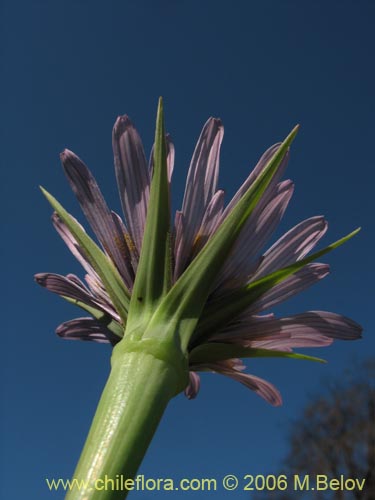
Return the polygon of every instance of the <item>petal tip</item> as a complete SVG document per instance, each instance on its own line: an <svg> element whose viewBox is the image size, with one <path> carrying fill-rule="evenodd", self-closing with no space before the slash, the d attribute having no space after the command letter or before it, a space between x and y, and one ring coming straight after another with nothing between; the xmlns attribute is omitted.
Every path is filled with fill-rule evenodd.
<svg viewBox="0 0 375 500"><path fill-rule="evenodd" d="M62 163L66 162L67 161L76 159L77 157L74 152L66 148L64 148L63 151L60 152L60 159Z"/></svg>
<svg viewBox="0 0 375 500"><path fill-rule="evenodd" d="M34 275L34 281L40 285L43 286L45 286L48 274L46 273L38 273Z"/></svg>
<svg viewBox="0 0 375 500"><path fill-rule="evenodd" d="M120 137L120 136L130 128L133 128L133 125L128 115L124 114L117 117L113 129L113 133L116 138Z"/></svg>

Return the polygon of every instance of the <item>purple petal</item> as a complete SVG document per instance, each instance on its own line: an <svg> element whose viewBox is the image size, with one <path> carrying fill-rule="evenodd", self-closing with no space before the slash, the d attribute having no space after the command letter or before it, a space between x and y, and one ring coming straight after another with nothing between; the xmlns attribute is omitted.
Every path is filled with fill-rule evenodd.
<svg viewBox="0 0 375 500"><path fill-rule="evenodd" d="M182 208L184 223L184 231L182 237L182 243L175 252L176 258L175 275L180 275L184 269L187 261L189 259L194 241L202 222L204 215L209 204L217 189L217 184L219 169L219 158L220 148L223 136L223 126L219 119L210 118L206 123L198 140L191 162L187 178Z"/></svg>
<svg viewBox="0 0 375 500"><path fill-rule="evenodd" d="M213 335L209 340L217 340L235 342L255 348L263 348L279 350L289 350L296 347L316 347L330 345L333 339L348 340L353 340L361 338L362 327L350 319L338 314L322 311L311 311L308 312L278 319L268 316L264 318L251 316L240 321Z"/></svg>
<svg viewBox="0 0 375 500"><path fill-rule="evenodd" d="M96 297L86 289L81 281L73 275L64 276L51 273L40 273L35 275L35 281L40 285L48 289L48 290L61 296L70 298L81 302L96 309L98 309L108 314L117 321L120 322L120 318L109 301L109 304L102 300L100 296Z"/></svg>
<svg viewBox="0 0 375 500"><path fill-rule="evenodd" d="M264 399L269 403L274 406L280 406L282 403L282 399L280 393L274 385L267 381L263 379L250 374L233 371L221 371L220 373L229 377L239 382L255 392L257 394Z"/></svg>
<svg viewBox="0 0 375 500"><path fill-rule="evenodd" d="M179 275L177 275L175 265L176 261L181 258L181 254L183 250L182 240L183 230L183 215L181 211L176 211L175 216L173 233L172 240L172 248L174 248L174 252L172 253L173 259L173 283L178 279Z"/></svg>
<svg viewBox="0 0 375 500"><path fill-rule="evenodd" d="M224 362L210 363L199 365L199 370L209 370L229 377L239 382L256 393L272 405L275 406L280 406L282 403L281 395L274 385L260 378L250 374L244 373L241 371L245 368L239 360L233 360L235 362L232 368L228 362L233 361L231 360L225 360Z"/></svg>
<svg viewBox="0 0 375 500"><path fill-rule="evenodd" d="M127 115L117 117L113 130L113 146L115 169L118 187L123 211L125 216L127 226L129 229L130 235L139 253L140 253L143 237L146 218L149 195L150 183L150 178L146 160L142 143L138 133L131 122Z"/></svg>
<svg viewBox="0 0 375 500"><path fill-rule="evenodd" d="M224 191L218 190L212 198L206 210L200 227L196 236L195 240L193 244L192 257L194 257L203 247L208 240L216 230L219 224L224 204Z"/></svg>
<svg viewBox="0 0 375 500"><path fill-rule="evenodd" d="M126 267L126 279L124 279L127 288L131 291L133 287L136 272L139 259L139 255L137 250L132 241L120 216L116 213L112 211L111 214L115 225L116 225L118 233L122 234L122 238L120 242L116 242L118 246L121 246L121 251L124 257L124 263Z"/></svg>
<svg viewBox="0 0 375 500"><path fill-rule="evenodd" d="M91 292L94 297L95 304L100 304L100 308L108 313L120 323L121 323L120 317L114 309L110 298L108 294L104 288L100 280L97 280L91 276L87 274L85 277L86 282Z"/></svg>
<svg viewBox="0 0 375 500"><path fill-rule="evenodd" d="M227 216L232 209L242 197L262 171L265 168L269 161L279 148L282 143L277 143L269 148L261 157L257 164L248 177L239 189L226 208L223 213L223 219ZM279 166L277 171L272 180L266 191L271 190L277 183L280 179L284 172L287 166L289 158L289 152L287 152Z"/></svg>
<svg viewBox="0 0 375 500"><path fill-rule="evenodd" d="M316 216L303 221L294 227L281 237L264 255L261 263L250 281L253 281L284 267L296 262L306 256L318 242L325 233L327 229L327 223L323 216Z"/></svg>
<svg viewBox="0 0 375 500"><path fill-rule="evenodd" d="M200 376L196 373L190 370L189 375L189 384L185 390L185 395L190 401L190 399L194 399L197 395L199 391L200 387Z"/></svg>
<svg viewBox="0 0 375 500"><path fill-rule="evenodd" d="M94 306L93 297L78 278L73 275L69 275L66 277L61 275L50 273L40 273L35 275L35 280L38 284L52 292L62 296L65 296L74 300L80 301L90 306Z"/></svg>
<svg viewBox="0 0 375 500"><path fill-rule="evenodd" d="M327 347L333 343L333 339L321 334L314 332L310 332L305 329L304 331L296 332L292 334L288 332L289 338L282 338L284 334L274 334L273 339L258 341L252 341L249 343L244 344L249 347L256 348L288 352L292 352L296 348L308 348Z"/></svg>
<svg viewBox="0 0 375 500"><path fill-rule="evenodd" d="M299 322L308 326L333 339L346 340L355 340L361 338L363 328L357 323L351 319L340 314L324 311L310 311L293 316L295 322Z"/></svg>
<svg viewBox="0 0 375 500"><path fill-rule="evenodd" d="M65 173L87 219L98 239L118 269L123 278L129 283L130 279L127 266L125 265L126 259L126 246L123 235L114 221L111 213L107 206L105 201L94 178L86 166L75 154L68 150L65 150L60 154Z"/></svg>
<svg viewBox="0 0 375 500"><path fill-rule="evenodd" d="M82 289L83 291L87 292L87 289L84 283L75 275L71 273L70 273L66 275L66 279L67 279L71 282L72 282Z"/></svg>
<svg viewBox="0 0 375 500"><path fill-rule="evenodd" d="M173 173L175 157L175 150L174 145L169 134L166 134L166 144L167 160L167 164L168 180L170 184ZM153 144L150 155L149 164L150 180L153 175L154 161L154 146Z"/></svg>
<svg viewBox="0 0 375 500"><path fill-rule="evenodd" d="M90 275L97 277L97 274L91 266L87 257L84 251L73 236L68 228L65 224L60 218L55 211L52 216L52 221L55 228L58 233L70 250L86 271ZM78 221L72 217L74 220L81 228L84 232L84 228L80 225Z"/></svg>
<svg viewBox="0 0 375 500"><path fill-rule="evenodd" d="M246 314L255 314L275 306L295 295L296 295L305 290L325 277L329 274L329 264L311 263L287 278L282 282L276 285L263 295L247 309Z"/></svg>
<svg viewBox="0 0 375 500"><path fill-rule="evenodd" d="M87 317L83 318L79 318L62 323L56 330L57 335L63 338L73 340L92 341L100 343L110 343L114 346L119 340L105 325L94 319Z"/></svg>
<svg viewBox="0 0 375 500"><path fill-rule="evenodd" d="M174 168L175 156L175 150L174 145L171 138L169 134L166 134L167 157L167 166L168 178L170 184L171 182Z"/></svg>
<svg viewBox="0 0 375 500"><path fill-rule="evenodd" d="M227 286L234 282L238 286L242 283L248 281L248 276L256 264L259 252L273 233L284 214L293 193L294 186L292 182L288 180L281 183L274 187L274 189L265 196L260 201L246 223L228 258L224 267L220 273L216 286L224 291L226 281L230 281Z"/></svg>

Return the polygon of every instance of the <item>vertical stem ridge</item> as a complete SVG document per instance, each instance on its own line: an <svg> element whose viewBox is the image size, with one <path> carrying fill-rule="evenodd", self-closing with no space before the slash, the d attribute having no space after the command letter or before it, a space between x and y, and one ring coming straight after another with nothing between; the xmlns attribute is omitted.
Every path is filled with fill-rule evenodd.
<svg viewBox="0 0 375 500"><path fill-rule="evenodd" d="M128 491L115 491L99 489L103 487L105 478L116 480L117 475L132 479L135 475L169 401L178 391L178 379L172 366L148 353L142 352L126 352L112 357L112 369L102 395L80 459L73 477L79 485L74 487L66 496L66 500L118 500L126 498Z"/></svg>

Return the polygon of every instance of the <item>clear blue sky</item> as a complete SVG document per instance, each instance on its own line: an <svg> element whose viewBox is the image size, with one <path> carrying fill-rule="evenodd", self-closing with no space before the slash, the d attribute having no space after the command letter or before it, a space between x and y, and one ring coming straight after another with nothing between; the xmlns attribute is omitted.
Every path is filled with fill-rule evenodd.
<svg viewBox="0 0 375 500"><path fill-rule="evenodd" d="M240 385L217 375L205 375L199 397L190 403L181 396L172 401L140 471L150 477L220 477L225 474L275 473L285 450L287 425L330 375L338 376L355 357L360 360L374 352L373 192L374 188L374 2L366 1L196 1L66 0L61 2L1 0L1 33L2 165L1 169L3 306L2 343L1 489L3 498L45 500L63 497L46 489L44 477L71 477L109 369L109 347L61 340L53 333L56 325L81 313L33 283L34 272L82 272L49 223L51 210L37 188L40 183L58 197L70 211L83 220L60 167L58 153L67 146L84 159L95 174L112 208L119 209L112 164L111 129L117 114L129 113L142 135L148 152L152 143L157 96L164 95L167 127L174 139L176 152L173 199L175 208L180 206L185 174L196 139L205 120L211 115L222 117L225 127L220 183L230 197L266 147L284 137L295 123L303 125L294 146L287 176L296 181L295 195L277 235L308 216L324 214L330 223L326 244L362 225L361 234L327 258L333 273L323 282L279 308L280 315L321 308L342 313L364 324L364 340L311 352L326 357L330 364L323 366L295 361L253 360L249 370L274 382L283 393L284 406L274 409ZM249 498L243 491L215 494L220 498ZM209 493L173 494L173 498L209 498ZM137 493L129 497L151 499L151 493Z"/></svg>

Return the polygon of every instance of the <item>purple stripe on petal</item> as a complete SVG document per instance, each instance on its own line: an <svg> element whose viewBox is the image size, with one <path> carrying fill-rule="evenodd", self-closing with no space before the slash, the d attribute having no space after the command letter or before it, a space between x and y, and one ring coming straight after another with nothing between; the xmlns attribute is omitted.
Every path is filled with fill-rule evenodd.
<svg viewBox="0 0 375 500"><path fill-rule="evenodd" d="M328 225L323 216L316 216L303 221L294 227L281 237L264 255L262 261L251 280L252 281L256 280L281 268L291 264L305 257L315 246L327 230Z"/></svg>
<svg viewBox="0 0 375 500"><path fill-rule="evenodd" d="M249 275L256 265L259 253L276 228L283 216L293 193L294 186L290 179L279 184L265 196L260 201L247 221L238 239L219 276L217 284L217 288L222 285L222 292L225 292L225 282L227 281L227 287L231 287L231 283L235 282L237 287L247 281Z"/></svg>
<svg viewBox="0 0 375 500"><path fill-rule="evenodd" d="M269 148L261 157L257 164L243 184L241 186L228 205L224 211L222 218L224 219L245 193L248 190L255 180L266 166L270 160L280 147L281 143L277 143ZM275 186L285 171L289 160L289 152L287 152L279 166L277 171L274 176L270 184L267 188L265 194Z"/></svg>
<svg viewBox="0 0 375 500"><path fill-rule="evenodd" d="M224 131L221 121L218 119L210 118L204 126L196 146L191 162L187 178L182 208L182 212L184 217L184 230L182 238L182 243L176 251L176 265L175 272L177 276L182 273L190 256L193 244L203 219L206 210L217 189L217 184L219 169L219 154Z"/></svg>
<svg viewBox="0 0 375 500"><path fill-rule="evenodd" d="M139 258L138 252L133 243L120 216L116 213L112 211L111 214L119 235L122 235L119 240L117 238L115 242L119 248L123 256L124 264L126 269L124 279L127 288L131 291L133 287L135 276L136 271Z"/></svg>
<svg viewBox="0 0 375 500"><path fill-rule="evenodd" d="M100 300L99 301L109 305L109 306L113 308L111 300L107 292L103 286L100 280L96 280L96 279L87 274L85 277L86 282L89 288L96 300Z"/></svg>
<svg viewBox="0 0 375 500"><path fill-rule="evenodd" d="M216 230L219 224L224 204L224 190L220 190L215 193L208 205L206 210L200 227L197 234L194 242L193 247L191 258L193 258L203 247L208 240L213 234Z"/></svg>
<svg viewBox="0 0 375 500"><path fill-rule="evenodd" d="M67 279L75 284L79 287L86 292L88 291L87 288L83 282L75 275L71 273L70 273L66 275L66 277Z"/></svg>
<svg viewBox="0 0 375 500"><path fill-rule="evenodd" d="M278 338L289 338L289 334L286 332L281 332L273 322L274 321L280 321L275 318L274 313L258 316L248 313L244 313L234 321L226 326L222 329L211 334L208 340L212 341L227 342L232 342L244 344L245 341L266 340L273 339L276 332L278 334Z"/></svg>
<svg viewBox="0 0 375 500"><path fill-rule="evenodd" d="M171 183L173 173L175 157L175 150L174 145L169 134L166 134L166 143L167 165L167 172L169 184ZM154 144L151 150L149 161L149 166L150 178L151 180L153 175L154 161Z"/></svg>
<svg viewBox="0 0 375 500"><path fill-rule="evenodd" d="M247 387L253 391L273 406L280 406L282 403L282 399L279 391L274 385L267 381L263 379L250 374L233 371L221 371L223 372L218 372L231 378L239 382Z"/></svg>
<svg viewBox="0 0 375 500"><path fill-rule="evenodd" d="M173 240L174 254L173 252L174 261L173 263L174 267L173 280L176 281L179 276L176 271L175 264L177 260L181 259L182 247L183 223L183 215L181 211L176 211L174 223Z"/></svg>
<svg viewBox="0 0 375 500"><path fill-rule="evenodd" d="M35 275L35 281L41 286L46 288L50 291L59 295L68 297L74 300L80 301L88 305L94 306L93 297L78 278L72 279L61 275L50 273L40 273Z"/></svg>
<svg viewBox="0 0 375 500"><path fill-rule="evenodd" d="M167 166L168 178L170 184L171 182L174 168L175 156L175 150L174 145L171 138L169 134L166 134L167 158Z"/></svg>
<svg viewBox="0 0 375 500"><path fill-rule="evenodd" d="M275 306L295 295L305 290L328 275L330 269L328 264L312 263L313 264L308 264L302 269L287 278L282 282L276 285L263 295L247 309L246 314L255 314Z"/></svg>
<svg viewBox="0 0 375 500"><path fill-rule="evenodd" d="M313 347L329 345L333 339L348 340L354 340L361 337L362 327L352 320L341 315L323 311L312 311L278 319L269 316L264 319L257 317L251 316L231 325L211 336L209 340L217 340L238 343L252 347L271 348L270 343L276 341L272 348L277 350L282 346L289 349L296 347Z"/></svg>
<svg viewBox="0 0 375 500"><path fill-rule="evenodd" d="M83 318L79 318L65 322L58 326L56 330L57 335L63 338L73 340L92 341L100 343L110 343L114 346L119 340L105 325L94 319L87 317Z"/></svg>
<svg viewBox="0 0 375 500"><path fill-rule="evenodd" d="M127 115L117 117L113 130L113 150L116 176L122 207L128 229L138 251L140 253L144 232L150 188L150 177L142 143L138 133L131 122Z"/></svg>
<svg viewBox="0 0 375 500"><path fill-rule="evenodd" d="M256 393L273 406L280 406L282 403L281 395L274 385L260 378L250 374L244 373L237 368L227 368L223 362L211 363L202 365L203 368L229 377L239 382ZM244 368L242 364L240 370Z"/></svg>
<svg viewBox="0 0 375 500"><path fill-rule="evenodd" d="M226 369L238 371L243 371L247 368L246 367L243 362L240 358L232 358L224 360L218 361L214 364L219 367L220 365L221 369Z"/></svg>
<svg viewBox="0 0 375 500"><path fill-rule="evenodd" d="M317 333L305 331L304 332L289 334L289 338L281 338L281 335L275 334L273 340L255 341L245 345L249 347L288 352L292 352L294 348L302 348L327 347L333 343L333 339Z"/></svg>
<svg viewBox="0 0 375 500"><path fill-rule="evenodd" d="M108 299L108 303L100 296L96 296L91 293L77 277L73 279L69 278L73 275L64 276L51 273L40 273L35 275L35 281L40 285L46 288L50 291L59 295L73 299L100 310L108 314L117 321L121 321L119 316ZM91 281L95 279L90 276ZM101 292L106 295L106 292Z"/></svg>
<svg viewBox="0 0 375 500"><path fill-rule="evenodd" d="M96 181L87 167L74 153L68 150L64 150L60 155L64 170L71 186L81 206L82 210L98 239L118 269L123 278L128 279L128 271L125 264L126 256L126 252L124 252L123 235L116 225L97 184Z"/></svg>
<svg viewBox="0 0 375 500"><path fill-rule="evenodd" d="M247 262L253 264L254 260L262 248L266 243L278 225L283 216L293 194L294 190L294 185L291 180L287 180L278 184L271 190L266 193L261 200L251 216L248 223L253 227L253 237L247 258ZM250 268L250 264L247 264L246 268Z"/></svg>
<svg viewBox="0 0 375 500"><path fill-rule="evenodd" d="M333 339L346 340L355 340L361 338L363 328L358 323L347 317L336 313L324 311L311 311L292 316L295 322L299 322L308 325L323 334Z"/></svg>
<svg viewBox="0 0 375 500"><path fill-rule="evenodd" d="M99 280L97 280L89 275L85 275L85 279L93 295L93 301L96 306L101 310L106 312L119 323L121 323L121 319L117 312L114 308L111 300L109 296Z"/></svg>
<svg viewBox="0 0 375 500"><path fill-rule="evenodd" d="M54 227L69 249L86 271L89 274L93 276L98 276L94 270L90 264L84 251L80 246L68 228L62 220L61 220L55 211L52 216L52 220ZM84 230L77 220L72 217L76 223L80 225L81 229Z"/></svg>
<svg viewBox="0 0 375 500"><path fill-rule="evenodd" d="M185 390L184 394L189 400L192 399L196 398L200 388L200 376L196 373L190 370L189 375L189 384Z"/></svg>
<svg viewBox="0 0 375 500"><path fill-rule="evenodd" d="M139 259L139 253L129 233L128 232L126 227L119 215L112 211L112 216L115 218L120 229L123 234L128 252L129 257L130 255L130 263L127 259L126 263L129 268L129 273L132 277L131 290L134 284L135 274L137 270ZM131 270L132 267L133 273Z"/></svg>

